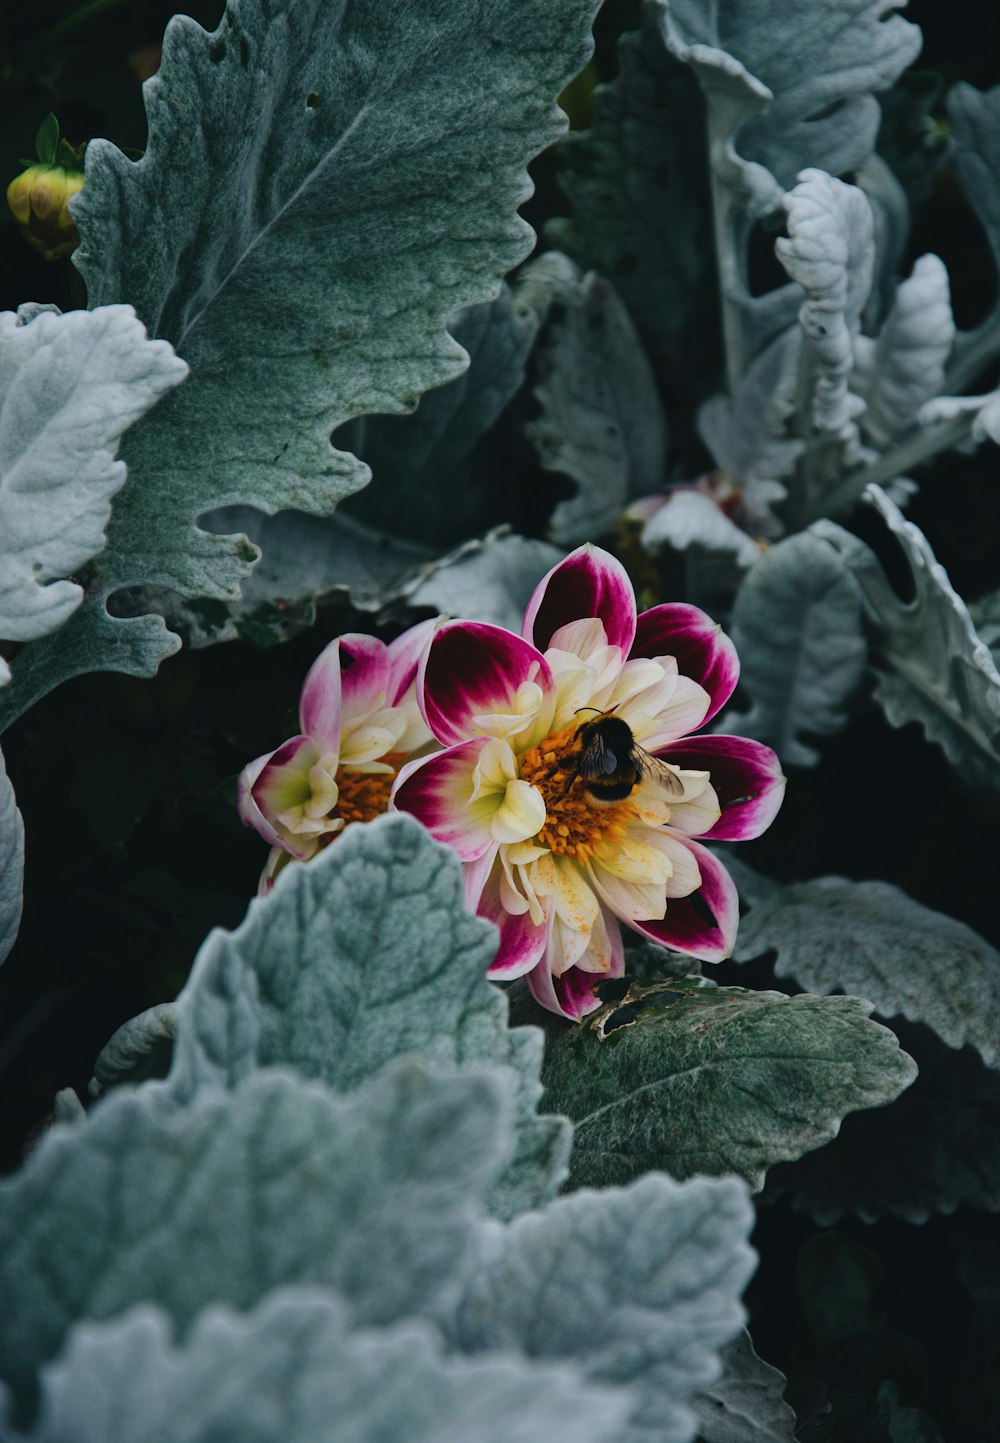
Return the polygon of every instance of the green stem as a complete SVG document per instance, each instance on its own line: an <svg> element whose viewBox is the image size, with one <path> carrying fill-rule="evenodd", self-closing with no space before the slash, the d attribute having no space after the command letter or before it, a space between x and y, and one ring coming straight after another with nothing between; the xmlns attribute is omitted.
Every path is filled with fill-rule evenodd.
<svg viewBox="0 0 1000 1443"><path fill-rule="evenodd" d="M925 463L940 451L954 447L970 433L975 413L965 412L935 426L919 431L894 449L886 453L862 471L853 473L823 499L822 515L833 516L848 509L863 493L867 486L874 484L883 485Z"/></svg>

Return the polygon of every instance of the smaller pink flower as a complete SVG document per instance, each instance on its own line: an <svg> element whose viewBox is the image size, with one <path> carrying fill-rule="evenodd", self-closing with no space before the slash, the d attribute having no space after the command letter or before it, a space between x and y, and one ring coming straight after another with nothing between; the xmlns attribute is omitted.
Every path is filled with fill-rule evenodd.
<svg viewBox="0 0 1000 1443"><path fill-rule="evenodd" d="M638 616L630 578L612 555L584 545L545 576L530 600L520 637L493 625L451 622L436 631L419 671L417 691L424 718L443 750L404 765L393 788L392 805L415 815L437 839L453 847L465 864L467 902L500 927L499 949L489 974L498 979L525 975L535 999L554 1012L576 1020L599 1005L594 985L625 970L620 921L650 940L703 960L720 960L731 953L739 915L735 884L702 839L739 840L758 835L770 823L781 802L784 781L775 753L755 741L738 737L689 735L709 721L731 696L739 674L734 648L715 623L695 606L661 605ZM640 779L626 796L603 800L575 768L581 724L604 712L624 722L638 745L664 763L675 778L669 791L654 776Z"/></svg>
<svg viewBox="0 0 1000 1443"><path fill-rule="evenodd" d="M351 822L371 820L387 810L391 788L404 761L435 744L416 700L416 674L437 622L433 620L412 627L389 644L363 634L346 634L329 643L310 668L301 690L299 715L301 731L273 751L255 759L244 768L238 782L238 810L245 825L254 828L273 848L261 880L261 892L269 891L278 872L289 860L308 860Z"/></svg>

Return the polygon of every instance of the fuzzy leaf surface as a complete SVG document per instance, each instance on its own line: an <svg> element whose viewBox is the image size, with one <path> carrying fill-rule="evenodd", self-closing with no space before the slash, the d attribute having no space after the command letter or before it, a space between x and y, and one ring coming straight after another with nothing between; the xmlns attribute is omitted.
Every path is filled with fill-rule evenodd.
<svg viewBox="0 0 1000 1443"><path fill-rule="evenodd" d="M930 253L917 259L911 275L897 286L891 310L875 344L871 359L872 377L866 391L866 409L862 423L867 438L882 448L917 422L919 408L939 395L944 385L945 366L954 342L955 327L951 309L949 278L942 260Z"/></svg>
<svg viewBox="0 0 1000 1443"><path fill-rule="evenodd" d="M872 654L878 678L874 694L893 727L917 721L969 783L1000 790L1000 676L989 649L977 634L966 605L935 558L924 535L877 486L866 493L904 554L912 582L913 600L903 602L895 592L871 548L854 543L843 553L861 588L873 631Z"/></svg>
<svg viewBox="0 0 1000 1443"><path fill-rule="evenodd" d="M754 1219L745 1187L734 1179L697 1179L683 1184L652 1175L613 1194L579 1191L521 1218L486 1240L477 1266L468 1273L463 1297L448 1331L463 1351L516 1350L541 1359L577 1358L592 1381L633 1385L639 1397L628 1428L622 1430L618 1443L685 1443L694 1436L690 1409L693 1393L718 1376L718 1351L739 1329L743 1313L739 1299L756 1261L746 1241ZM604 1306L598 1315L587 1299L603 1295Z"/></svg>
<svg viewBox="0 0 1000 1443"><path fill-rule="evenodd" d="M565 1429L581 1443L614 1443L628 1416L628 1393L589 1386L572 1367L543 1366L525 1359L471 1361L445 1357L432 1330L416 1322L384 1331L353 1332L347 1307L333 1292L301 1288L276 1292L246 1316L216 1306L201 1314L184 1344L174 1344L169 1316L147 1304L110 1323L80 1325L72 1331L65 1354L45 1369L40 1419L28 1438L37 1443L197 1443L331 1443L378 1443L405 1437L409 1443L467 1443L472 1428L478 1443L508 1443L516 1427L518 1443L549 1443ZM26 1435L3 1432L13 1443Z"/></svg>
<svg viewBox="0 0 1000 1443"><path fill-rule="evenodd" d="M796 1207L827 1227L848 1213L871 1223L888 1214L914 1224L966 1207L986 1213L1000 1213L1000 1072L986 1067L970 1047L954 1052L926 1026L901 1023L893 1024L920 1069L914 1085L892 1105L847 1118L838 1137L826 1147L770 1174L767 1194L790 1193Z"/></svg>
<svg viewBox="0 0 1000 1443"><path fill-rule="evenodd" d="M793 1409L783 1400L786 1378L757 1355L748 1332L744 1329L733 1338L721 1352L723 1372L716 1382L699 1395L694 1404L701 1443L795 1443L796 1418Z"/></svg>
<svg viewBox="0 0 1000 1443"><path fill-rule="evenodd" d="M888 88L920 52L920 30L895 13L896 0L805 0L791 9L777 8L762 0L669 0L667 25L675 44L687 46L705 84L714 73L763 91L761 114L749 116L738 136L739 153L767 168L783 188L789 190L800 170L813 165L834 176L859 169L874 148L880 113L874 94Z"/></svg>
<svg viewBox="0 0 1000 1443"><path fill-rule="evenodd" d="M90 142L85 186L73 210L82 243L75 256L94 306L128 300L152 334L168 339L191 366L192 379L126 447L130 484L115 507L99 569L102 590L78 644L93 664L153 667L172 647L161 624L131 625L125 647L103 601L115 589L139 585L167 586L188 597L233 598L258 552L244 537L211 535L197 525L205 511L234 504L325 513L368 479L367 467L330 446L330 432L356 415L411 410L422 391L456 377L468 360L445 326L455 311L495 296L501 278L530 248L531 232L516 210L530 192L526 166L563 128L554 98L587 57L593 0L534 0L513 10L501 0L454 4L330 5L323 0L237 0L212 36L182 15L168 26L160 69L145 89L150 138L143 159L133 163L107 141ZM43 690L70 674L46 652L46 675L30 682Z"/></svg>
<svg viewBox="0 0 1000 1443"><path fill-rule="evenodd" d="M972 1044L988 1065L995 1065L1000 1055L1000 953L967 925L918 903L894 885L879 881L858 882L838 877L825 877L789 886L774 885L769 899L755 902L742 921L736 948L736 960L748 960L771 948L777 950L776 975L820 995L836 991L869 999L882 1018L900 1016L929 1025L952 1048ZM744 867L734 867L733 874L740 886Z"/></svg>
<svg viewBox="0 0 1000 1443"><path fill-rule="evenodd" d="M568 548L594 537L616 532L621 513L633 498L660 489L665 465L666 428L650 364L623 303L609 282L593 272L578 278L575 293L547 328L537 351L534 393L541 413L527 424L524 430L544 469L567 476L576 485L576 494L557 505L549 524L549 537Z"/></svg>
<svg viewBox="0 0 1000 1443"><path fill-rule="evenodd" d="M998 274L1000 270L1000 95L1000 85L983 92L961 81L949 89L947 109L953 146L953 164L986 235ZM951 388L960 391L982 371L1000 347L1000 304L996 304L983 323L972 332L959 338L959 351Z"/></svg>
<svg viewBox="0 0 1000 1443"><path fill-rule="evenodd" d="M71 1325L83 1319L103 1320L145 1300L164 1308L181 1335L213 1301L245 1311L276 1287L307 1282L333 1287L345 1295L359 1323L384 1324L439 1304L464 1266L486 1190L509 1150L505 1077L494 1072L444 1080L413 1064L401 1064L364 1092L339 1101L318 1086L287 1076L256 1076L233 1097L213 1093L181 1111L156 1106L157 1087L113 1092L86 1123L52 1131L20 1172L0 1185L0 1281L8 1304L0 1318L0 1375L17 1391L60 1348Z"/></svg>
<svg viewBox="0 0 1000 1443"><path fill-rule="evenodd" d="M16 802L14 788L7 773L2 751L0 751L0 963L6 958L14 944L19 929L22 907L24 862L24 828L22 816Z"/></svg>
<svg viewBox="0 0 1000 1443"><path fill-rule="evenodd" d="M575 1126L570 1178L579 1186L622 1182L655 1167L675 1177L737 1173L758 1189L769 1167L818 1147L835 1135L846 1113L890 1102L914 1080L915 1067L889 1030L867 1020L871 1005L856 998L798 996L699 986L685 979L667 979L664 983L634 990L620 1003L607 1004L588 1024L550 1037L543 1072L545 1104L567 1112Z"/></svg>
<svg viewBox="0 0 1000 1443"><path fill-rule="evenodd" d="M461 865L449 849L434 842L415 820L401 813L352 829L308 865L286 868L269 897L252 901L245 921L233 934L215 930L203 946L178 1003L176 1046L168 1088L184 1104L208 1085L235 1087L258 1068L281 1066L323 1082L337 1092L351 1091L376 1075L393 1058L416 1054L431 1064L458 1069L486 1061L510 1068L517 1095L517 1152L496 1190L495 1205L505 1217L554 1195L565 1175L569 1138L565 1119L537 1116L543 1034L536 1028L508 1029L506 996L484 978L497 946L494 925L469 915L463 904Z"/></svg>
<svg viewBox="0 0 1000 1443"><path fill-rule="evenodd" d="M868 653L862 625L862 592L856 580L824 536L804 532L779 541L749 570L736 596L730 632L741 660L741 683L751 699L751 712L739 717L739 731L772 745L785 765L813 766L820 754L803 736L834 735L846 722L846 708L864 673Z"/></svg>
<svg viewBox="0 0 1000 1443"><path fill-rule="evenodd" d="M52 308L22 307L21 312L0 314L0 639L24 642L57 630L84 601L84 588L69 577L104 549L112 498L126 482L126 465L115 457L125 431L187 376L188 369L165 341L150 341L130 305L108 305L94 311L62 314Z"/></svg>

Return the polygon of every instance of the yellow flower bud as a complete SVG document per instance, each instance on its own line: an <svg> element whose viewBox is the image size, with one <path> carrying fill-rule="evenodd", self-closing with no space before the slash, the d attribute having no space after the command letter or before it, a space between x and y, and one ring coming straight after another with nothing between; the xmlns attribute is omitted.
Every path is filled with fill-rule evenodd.
<svg viewBox="0 0 1000 1443"><path fill-rule="evenodd" d="M68 200L83 187L84 177L82 173L54 165L38 163L31 166L11 182L7 189L7 203L25 240L49 261L68 255L79 243L79 236L69 213Z"/></svg>

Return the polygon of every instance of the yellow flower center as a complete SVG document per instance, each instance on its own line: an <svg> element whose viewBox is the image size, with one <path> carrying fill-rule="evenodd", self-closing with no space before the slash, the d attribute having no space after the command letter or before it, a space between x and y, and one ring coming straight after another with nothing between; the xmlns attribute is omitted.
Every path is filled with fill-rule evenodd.
<svg viewBox="0 0 1000 1443"><path fill-rule="evenodd" d="M521 777L539 790L546 805L546 821L536 836L538 841L555 855L567 855L581 863L588 861L597 846L604 840L620 841L626 837L628 820L635 815L629 798L611 803L597 801L588 792L585 781L575 773L575 760L581 749L576 734L578 726L573 724L551 734L522 755L520 765Z"/></svg>
<svg viewBox="0 0 1000 1443"><path fill-rule="evenodd" d="M339 818L345 826L358 822L369 822L387 812L390 793L399 768L405 759L402 754L389 754L379 759L392 767L392 771L375 773L338 769L336 776L338 792L337 802L328 814L331 818ZM340 835L343 826L336 831L328 832L320 836L319 844L322 849Z"/></svg>

